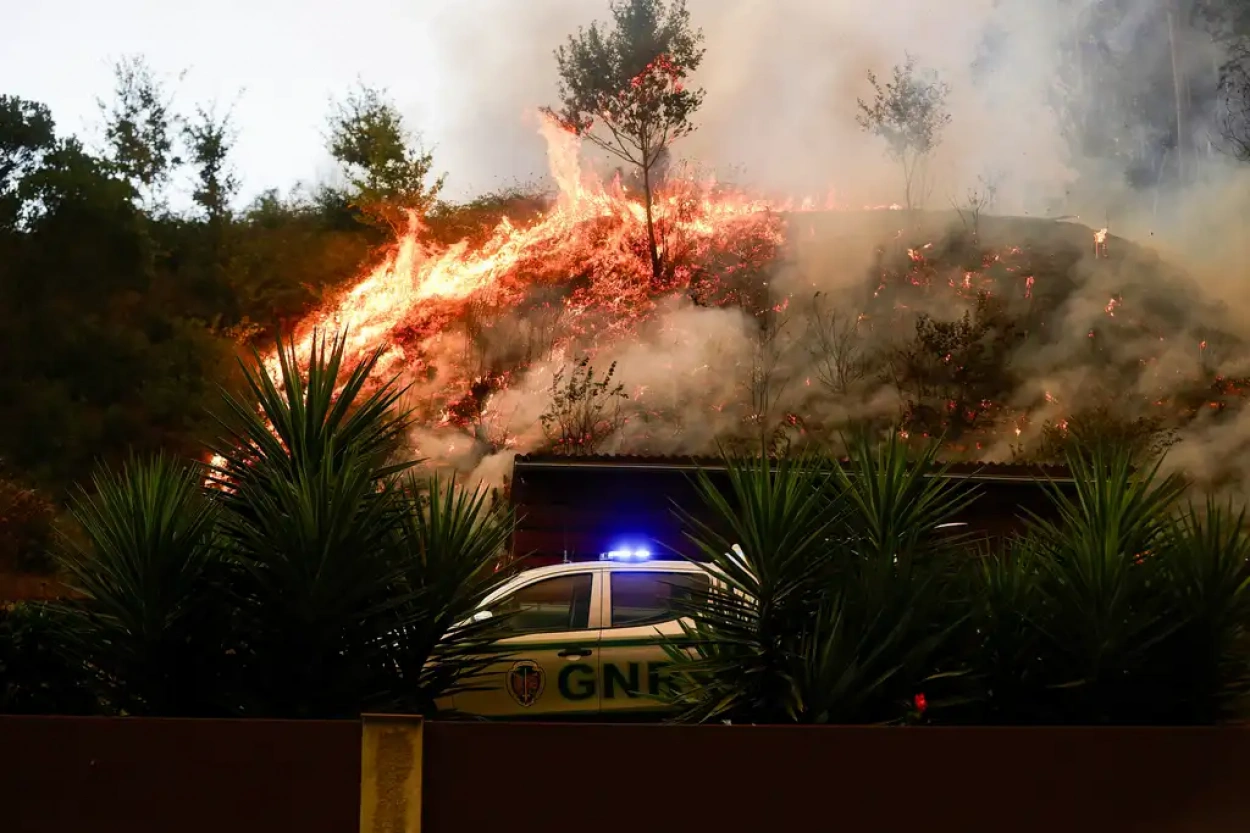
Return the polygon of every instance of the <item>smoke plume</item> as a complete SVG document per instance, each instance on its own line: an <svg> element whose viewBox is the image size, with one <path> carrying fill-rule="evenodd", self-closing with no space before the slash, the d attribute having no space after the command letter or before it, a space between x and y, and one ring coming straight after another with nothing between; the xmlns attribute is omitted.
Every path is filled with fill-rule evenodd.
<svg viewBox="0 0 1250 833"><path fill-rule="evenodd" d="M593 360L601 372L615 361L625 414L601 450L700 453L755 419L783 424L787 414L818 414L817 424L888 415L899 408L899 392L873 379L832 380L810 344L820 302L835 305L852 321L862 314L882 259L918 252L968 224L968 192L996 183L994 200L984 213L1050 221L1047 227L985 217L979 236L994 247L1032 246L1064 253L1063 277L1074 282L1057 296L1044 338L1028 341L1011 356L1016 386L1001 405L1015 415L998 437L967 451L976 458L1005 459L1098 394L1133 402L1161 403L1197 377L1231 378L1248 372L1241 342L1246 300L1240 289L1245 255L1239 221L1249 207L1246 173L1209 142L1215 126L1207 105L1189 103L1182 139L1186 171L1143 190L1119 161L1074 151L1072 112L1110 120L1123 118L1115 78L1096 85L1072 83L1069 48L1083 21L1097 12L1097 0L952 0L939 4L881 0L873 4L811 0L689 0L693 22L706 32L707 57L695 80L708 91L698 130L673 152L757 193L816 198L848 209L901 202L902 176L879 142L856 125L856 98L869 96L868 71L885 76L909 54L948 83L951 122L930 164L924 220L908 224L899 212L849 214L834 223L791 221L782 255L769 272L770 294L792 300L766 324L736 308L698 306L685 297L666 300L631 338L598 343ZM580 26L607 17L606 4L569 0L478 0L444 6L430 22L446 77L437 158L461 196L547 171L548 159L535 108L555 102L556 73L551 51ZM553 375L576 357L556 349L492 395L474 427L428 427L413 439L420 452L496 483L514 454L538 448L545 440L539 417L551 407ZM1184 50L1141 34L1162 12L1164 0L1143 0L1101 34L1125 76L1152 74L1178 54L1180 74L1211 73L1221 60L1216 46L1188 31ZM1250 470L1250 418L1210 415L1188 422L1171 460L1202 478L1242 480ZM925 299L912 311L952 321L969 309L975 293L951 258L934 258L933 280L958 291ZM870 321L852 329L854 350L880 355L901 333ZM1017 308L1049 288L1040 273L1004 300ZM1156 128L1134 123L1121 132L1143 145L1161 142ZM521 315L495 330L496 341L539 326ZM1143 111L1169 113L1175 91L1160 87ZM449 362L467 347L449 334L440 345ZM1093 229L1110 231L1105 250L1094 244ZM586 155L586 165L608 172L607 160ZM1164 153L1158 171L1178 163Z"/></svg>

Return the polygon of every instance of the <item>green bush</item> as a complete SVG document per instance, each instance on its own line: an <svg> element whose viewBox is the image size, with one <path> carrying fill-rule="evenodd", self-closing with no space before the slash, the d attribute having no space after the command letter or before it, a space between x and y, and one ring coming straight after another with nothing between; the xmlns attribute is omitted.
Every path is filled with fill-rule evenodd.
<svg viewBox="0 0 1250 833"><path fill-rule="evenodd" d="M1245 514L1229 504L1187 505L1183 479L1134 465L1131 450L1104 445L1069 451L1072 490L1051 486L1055 518L1030 517L1026 531L992 555L935 531L974 497L927 473L940 474L930 453L909 461L896 440L875 447L863 440L853 448L850 469L816 460L727 460L729 489L722 491L702 472L697 485L715 520L707 523L683 512L688 535L725 581L683 610L691 624L669 651L676 666L679 719L748 722L943 722L969 724L1210 724L1242 717L1250 690L1250 550Z"/></svg>
<svg viewBox="0 0 1250 833"><path fill-rule="evenodd" d="M455 628L504 577L493 569L511 530L510 514L492 508L484 491L464 492L451 483L404 476L414 461L392 461L409 424L395 406L402 392L391 383L365 391L379 353L345 368L345 340L315 339L307 370L298 367L293 345L279 343L281 379L272 380L259 363L244 369L251 398L227 397L230 413L212 472L162 456L132 460L116 471L105 466L72 506L82 540L65 542L60 560L78 597L47 606L49 642L67 667L79 670L108 713L171 716L352 717L366 710L434 712L436 702L481 665L474 657L495 637L490 623ZM52 698L33 710L61 708Z"/></svg>
<svg viewBox="0 0 1250 833"><path fill-rule="evenodd" d="M1200 507L1184 504L1185 484L1177 475L1160 476L1157 467L1135 469L1127 450L1072 450L1066 459L1076 481L1072 495L1054 490L1057 520L1033 519L1027 534L998 556L978 565L973 581L980 640L973 643L968 660L981 684L979 722L1101 724L1214 723L1237 714L1244 703L1250 668L1250 566L1244 514L1210 500Z"/></svg>
<svg viewBox="0 0 1250 833"><path fill-rule="evenodd" d="M963 617L951 593L952 544L932 532L972 499L944 479L925 477L935 468L933 448L912 464L897 439L876 447L864 437L852 449L852 470L814 458L727 460L730 489L722 494L704 471L698 475L697 485L715 520L707 523L683 512L691 538L725 583L692 600L683 611L689 622L681 644L671 646L680 719L698 721L841 723L902 720L917 703L929 704L925 689L947 674L941 662Z"/></svg>
<svg viewBox="0 0 1250 833"><path fill-rule="evenodd" d="M56 641L55 611L42 603L14 603L0 606L0 714L91 714L97 712L98 706L85 672L66 660Z"/></svg>

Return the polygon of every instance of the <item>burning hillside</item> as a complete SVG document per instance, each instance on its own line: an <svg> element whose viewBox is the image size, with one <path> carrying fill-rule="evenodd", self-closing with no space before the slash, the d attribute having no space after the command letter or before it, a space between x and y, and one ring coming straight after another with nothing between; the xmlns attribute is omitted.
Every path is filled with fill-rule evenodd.
<svg viewBox="0 0 1250 833"><path fill-rule="evenodd" d="M973 212L922 213L838 207L833 199L783 202L758 199L687 173L670 175L656 199L654 218L664 268L651 268L644 206L618 178L606 184L583 171L576 139L547 122L551 170L560 191L545 214L521 225L503 219L493 230L447 247L430 243L418 221L355 286L302 323L296 345L305 356L315 327L348 331L350 354L385 348L377 374L411 383L412 403L423 420L414 440L419 455L468 471L500 453L552 447L565 451L700 452L727 441L770 444L824 438L851 421L880 420L915 435L946 436L953 454L1001 458L1022 453L1099 395L1129 416L1178 427L1220 410L1234 389L1225 366L1233 338L1213 328L1220 311L1203 306L1183 276L1128 242L1074 223L980 216Z"/></svg>

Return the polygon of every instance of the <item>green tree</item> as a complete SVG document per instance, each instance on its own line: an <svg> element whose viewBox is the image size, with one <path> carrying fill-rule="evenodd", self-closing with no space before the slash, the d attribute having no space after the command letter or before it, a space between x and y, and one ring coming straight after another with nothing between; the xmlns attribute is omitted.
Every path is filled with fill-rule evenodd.
<svg viewBox="0 0 1250 833"><path fill-rule="evenodd" d="M691 118L704 99L704 90L687 87L687 77L699 67L704 54L702 30L692 30L685 0L613 0L610 7L613 18L611 29L596 23L580 30L555 52L560 80L560 109L544 108L567 129L639 170L642 178L652 276L657 282L662 278L663 264L654 218L655 172L666 160L670 144L695 130Z"/></svg>
<svg viewBox="0 0 1250 833"><path fill-rule="evenodd" d="M893 381L903 395L907 407L906 422L908 428L935 436L945 434L956 440L961 433L979 427L987 410L1010 394L1016 383L1011 367L1012 355L1022 336L1017 325L1001 301L981 292L970 311L958 320L942 321L923 313L916 318L915 337L889 356Z"/></svg>
<svg viewBox="0 0 1250 833"><path fill-rule="evenodd" d="M227 222L231 215L231 202L238 192L240 182L229 162L229 155L235 140L230 114L219 116L211 109L198 108L195 116L183 124L183 135L187 148L188 162L194 167L196 179L192 199L210 224Z"/></svg>
<svg viewBox="0 0 1250 833"><path fill-rule="evenodd" d="M407 130L399 110L383 91L361 84L341 101L335 103L329 120L328 149L333 157L341 164L350 187L349 198L369 221L398 233L406 228L410 211L423 215L434 205L445 181L445 175L429 181L433 167L433 158Z"/></svg>
<svg viewBox="0 0 1250 833"><path fill-rule="evenodd" d="M36 119L42 126L32 134L28 121L14 120L3 144L20 149L8 152L10 209L20 221L0 232L0 353L7 359L0 367L0 454L21 474L56 492L90 473L98 458L121 460L132 449L193 448L205 404L213 399L229 348L201 323L187 317L187 295L170 272L156 233L161 227L139 206L134 186L118 174L112 162L92 156L74 138L50 139L51 124L45 113Z"/></svg>
<svg viewBox="0 0 1250 833"><path fill-rule="evenodd" d="M141 56L129 56L120 60L114 67L115 84L112 102L98 102L105 119L104 130L110 161L118 175L130 183L147 206L158 208L162 191L181 161L177 153L178 116L172 111L171 101L162 83Z"/></svg>
<svg viewBox="0 0 1250 833"><path fill-rule="evenodd" d="M868 72L868 79L875 92L871 103L857 98L858 110L857 121L862 129L884 139L890 154L902 167L906 208L910 210L923 200L927 159L940 142L942 131L952 120L944 105L950 88L934 71L919 69L912 55L907 55L903 64L894 66L891 80L882 84L874 73Z"/></svg>
<svg viewBox="0 0 1250 833"><path fill-rule="evenodd" d="M201 107L181 127L188 162L194 172L192 200L196 207L196 215L181 222L168 219L163 230L169 238L163 247L173 255L170 267L180 272L178 283L195 296L193 309L202 319L218 326L239 324L239 313L231 281L232 261L235 254L235 218L231 203L238 191L240 182L231 165L229 155L235 140L229 114L220 117L213 110Z"/></svg>
<svg viewBox="0 0 1250 833"><path fill-rule="evenodd" d="M22 218L25 202L20 187L23 178L40 165L44 156L56 147L55 126L50 111L43 104L7 95L0 95L0 234L14 231Z"/></svg>

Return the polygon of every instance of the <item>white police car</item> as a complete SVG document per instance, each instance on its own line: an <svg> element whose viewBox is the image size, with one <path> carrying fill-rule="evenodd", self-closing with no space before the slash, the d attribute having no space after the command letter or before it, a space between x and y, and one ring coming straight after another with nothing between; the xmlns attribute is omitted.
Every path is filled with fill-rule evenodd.
<svg viewBox="0 0 1250 833"><path fill-rule="evenodd" d="M493 664L479 680L465 681L484 690L457 693L439 704L465 714L484 716L580 716L659 713L666 708L660 697L670 662L663 644L684 632L672 601L710 587L711 575L700 565L684 561L652 561L644 548L614 551L598 562L558 564L522 572L486 599L474 619L506 615L507 636L496 647L505 658Z"/></svg>

